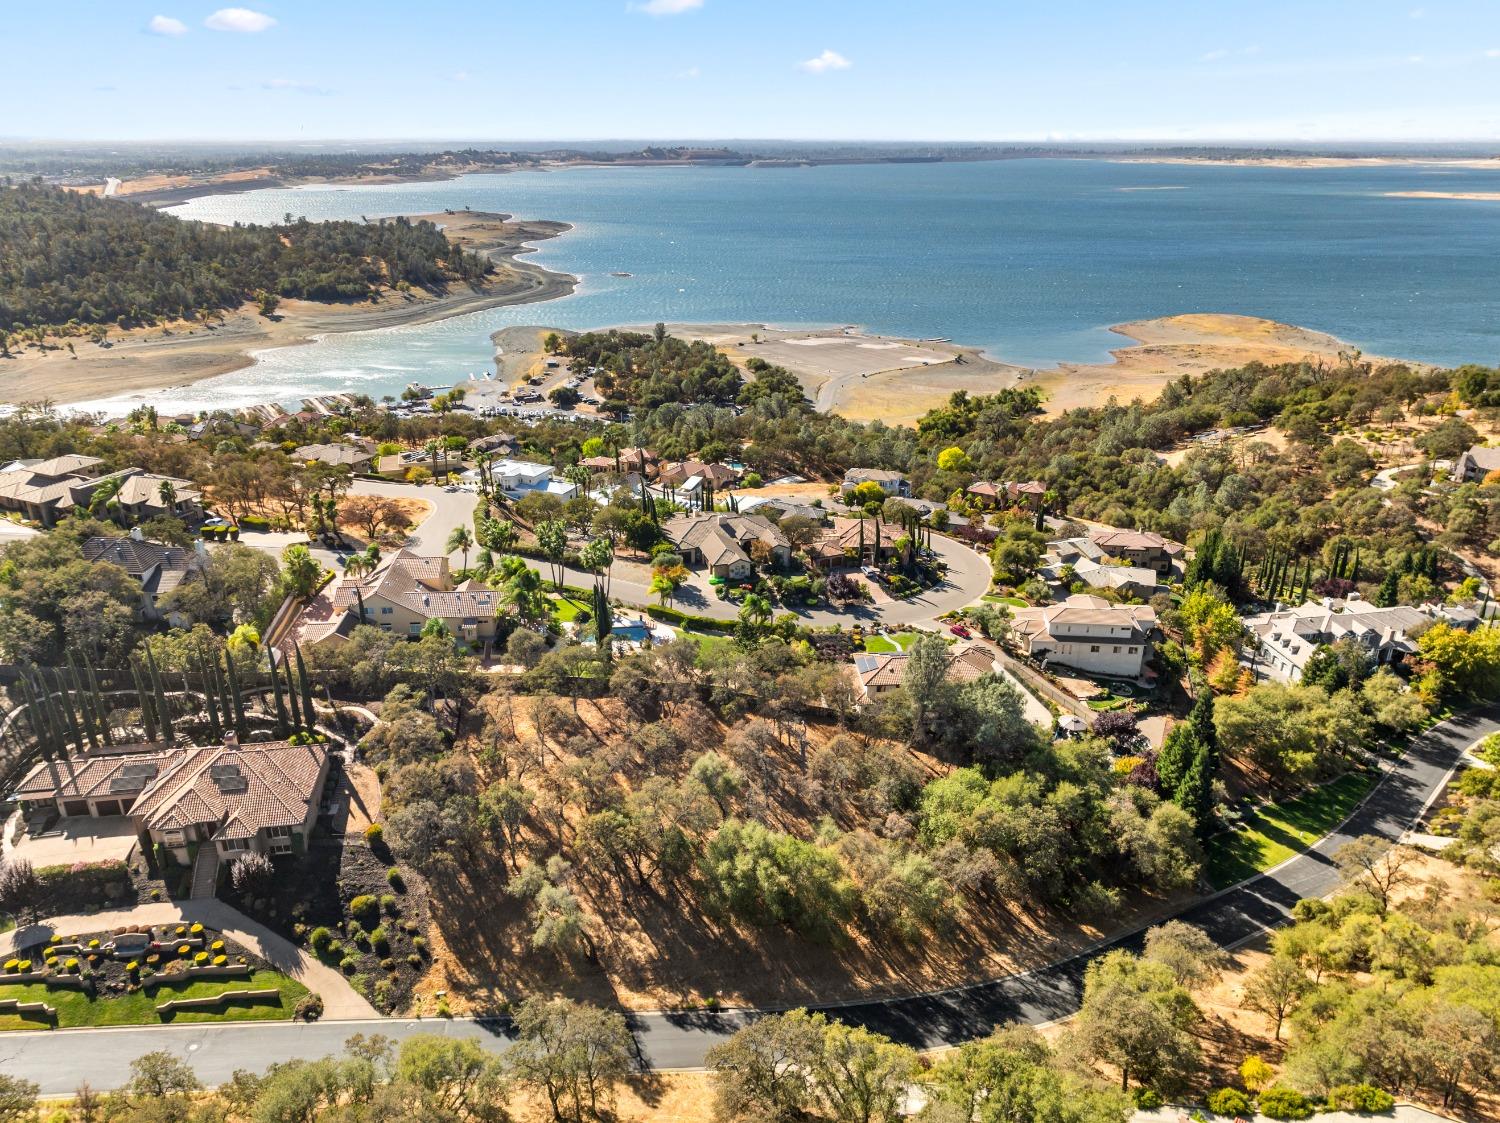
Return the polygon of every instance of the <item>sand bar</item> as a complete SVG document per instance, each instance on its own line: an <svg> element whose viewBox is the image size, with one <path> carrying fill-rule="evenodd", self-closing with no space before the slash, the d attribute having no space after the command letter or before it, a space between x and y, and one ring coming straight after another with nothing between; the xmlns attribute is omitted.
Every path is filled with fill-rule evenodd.
<svg viewBox="0 0 1500 1123"><path fill-rule="evenodd" d="M1385 197L1404 198L1485 201L1500 202L1500 191L1494 192L1450 192L1428 191L1401 191L1397 192L1384 192Z"/></svg>

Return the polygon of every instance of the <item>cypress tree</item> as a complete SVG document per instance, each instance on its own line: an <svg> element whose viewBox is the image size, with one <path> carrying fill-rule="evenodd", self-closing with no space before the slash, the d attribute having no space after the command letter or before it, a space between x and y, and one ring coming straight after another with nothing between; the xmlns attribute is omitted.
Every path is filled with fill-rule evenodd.
<svg viewBox="0 0 1500 1123"><path fill-rule="evenodd" d="M1382 581L1375 596L1375 602L1378 607L1391 607L1396 605L1399 598L1399 584L1400 574L1397 568L1392 568Z"/></svg>
<svg viewBox="0 0 1500 1123"><path fill-rule="evenodd" d="M154 699L147 694L138 664L132 660L130 665L140 706L145 737L148 743L154 743L156 739L156 724L153 711Z"/></svg>
<svg viewBox="0 0 1500 1123"><path fill-rule="evenodd" d="M1172 796L1181 784L1191 762L1199 754L1191 723L1179 723L1168 733L1156 762L1157 774L1163 791Z"/></svg>
<svg viewBox="0 0 1500 1123"><path fill-rule="evenodd" d="M273 651L268 653L271 683L273 691L277 730L277 737L282 740L289 736L288 716L285 706Z"/></svg>
<svg viewBox="0 0 1500 1123"><path fill-rule="evenodd" d="M1354 584L1358 583L1360 571L1360 549L1356 547L1354 553L1349 575L1349 581Z"/></svg>
<svg viewBox="0 0 1500 1123"><path fill-rule="evenodd" d="M160 673L149 645L145 647L149 675L157 704L157 715L164 741L169 746L174 743L175 737L169 703Z"/></svg>
<svg viewBox="0 0 1500 1123"><path fill-rule="evenodd" d="M298 693L292 681L292 672L289 662L284 667L286 675L286 682L288 701L290 726L293 732L301 731L304 727L300 712L300 705Z"/></svg>
<svg viewBox="0 0 1500 1123"><path fill-rule="evenodd" d="M207 664L202 652L196 654L195 662L202 686L211 737L216 741L221 741L223 735L214 687L211 677L207 669Z"/></svg>
<svg viewBox="0 0 1500 1123"><path fill-rule="evenodd" d="M79 722L68 693L66 680L61 670L54 667L53 672L54 685L52 697L60 717L60 725L66 731L65 735L75 751L82 751L84 741ZM44 689L46 686L45 671L42 677Z"/></svg>
<svg viewBox="0 0 1500 1123"><path fill-rule="evenodd" d="M1218 741L1214 718L1215 709L1212 691L1204 684L1200 689L1188 719L1188 723L1198 744L1216 758L1218 754Z"/></svg>
<svg viewBox="0 0 1500 1123"><path fill-rule="evenodd" d="M91 698L83 687L83 680L73 655L70 651L67 656L67 663L75 701L79 712L81 724L85 739L91 751L97 751L100 746L98 735L96 731L96 719L91 706Z"/></svg>
<svg viewBox="0 0 1500 1123"><path fill-rule="evenodd" d="M1174 802L1192 817L1200 839L1207 837L1213 821L1212 777L1209 768L1208 753L1201 748L1189 764L1187 771L1173 795Z"/></svg>
<svg viewBox="0 0 1500 1123"><path fill-rule="evenodd" d="M99 716L102 738L105 745L110 746L114 745L111 718L112 709L100 687L96 674L91 662L85 660L83 665L86 672L89 686Z"/></svg>
<svg viewBox="0 0 1500 1123"><path fill-rule="evenodd" d="M232 653L225 649L225 664L236 734L242 742L248 737L248 731L242 694Z"/></svg>
<svg viewBox="0 0 1500 1123"><path fill-rule="evenodd" d="M302 698L302 709L306 728L310 733L315 731L316 714L310 682L304 659L299 645L294 645L293 652L295 656L299 687Z"/></svg>

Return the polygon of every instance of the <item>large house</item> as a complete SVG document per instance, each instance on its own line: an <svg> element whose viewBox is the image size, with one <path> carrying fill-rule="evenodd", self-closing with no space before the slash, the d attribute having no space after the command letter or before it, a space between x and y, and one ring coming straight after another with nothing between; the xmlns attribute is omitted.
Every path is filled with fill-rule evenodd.
<svg viewBox="0 0 1500 1123"><path fill-rule="evenodd" d="M896 554L896 543L906 533L902 528L882 520L877 535L875 519L836 518L806 550L807 558L815 565L826 572L845 564L854 565L868 564L872 558L875 564L888 560Z"/></svg>
<svg viewBox="0 0 1500 1123"><path fill-rule="evenodd" d="M159 603L180 586L192 580L201 572L205 559L202 546L192 549L161 544L145 540L138 528L128 536L115 537L101 536L91 537L82 543L81 550L83 557L90 562L115 564L139 582L142 589L141 616L147 620L161 619Z"/></svg>
<svg viewBox="0 0 1500 1123"><path fill-rule="evenodd" d="M497 613L505 607L499 592L472 578L460 585L453 582L447 557L423 557L403 549L392 555L372 573L355 577L345 576L335 587L318 595L308 604L288 641L308 646L343 643L360 623L415 639L431 620L440 620L452 636L471 645L484 645L494 640Z"/></svg>
<svg viewBox="0 0 1500 1123"><path fill-rule="evenodd" d="M854 680L862 701L866 702L889 693L902 684L910 655L905 652L859 653L854 656L852 668ZM986 675L998 672L999 666L992 652L979 643L958 644L948 652L947 680L953 684L974 681Z"/></svg>
<svg viewBox="0 0 1500 1123"><path fill-rule="evenodd" d="M657 482L661 487L681 490L695 478L716 489L730 488L740 479L740 472L726 464L687 460L678 462L666 462L661 464L657 476Z"/></svg>
<svg viewBox="0 0 1500 1123"><path fill-rule="evenodd" d="M856 468L847 470L840 488L842 494L848 495L863 483L876 483L887 496L906 496L910 494L909 482L904 474L895 471L867 468Z"/></svg>
<svg viewBox="0 0 1500 1123"><path fill-rule="evenodd" d="M775 524L762 516L725 513L701 513L674 518L662 526L662 531L677 547L686 564L706 566L714 576L735 578L748 577L753 570L752 552L759 543L777 566L785 566L790 561L790 544Z"/></svg>
<svg viewBox="0 0 1500 1123"><path fill-rule="evenodd" d="M1053 606L1014 609L1010 631L1020 652L1045 665L1063 665L1092 674L1137 679L1144 673L1157 623L1154 609L1145 605L1116 605L1094 595L1076 594Z"/></svg>
<svg viewBox="0 0 1500 1123"><path fill-rule="evenodd" d="M633 472L649 478L654 474L659 458L652 450L638 447L624 447L613 454L588 457L580 460L579 464L594 473L624 474Z"/></svg>
<svg viewBox="0 0 1500 1123"><path fill-rule="evenodd" d="M1074 578L1091 589L1112 591L1122 596L1146 600L1161 590L1158 571L1147 567L1109 562L1101 548L1088 538L1068 538L1049 542L1040 573L1053 587L1062 588L1065 568L1071 567Z"/></svg>
<svg viewBox="0 0 1500 1123"><path fill-rule="evenodd" d="M496 489L513 498L519 498L531 492L549 492L563 499L573 498L578 492L577 485L569 481L554 478L554 468L550 465L512 459L504 459L493 462L488 469Z"/></svg>
<svg viewBox="0 0 1500 1123"><path fill-rule="evenodd" d="M99 470L103 462L94 457L72 454L45 460L20 460L0 468L0 508L18 512L25 518L49 527L76 509L87 509L101 487L113 490L112 501L122 515L136 521L167 514L190 521L201 516L200 493L190 481L158 475L135 467L103 475Z"/></svg>
<svg viewBox="0 0 1500 1123"><path fill-rule="evenodd" d="M231 732L220 746L171 748L141 752L108 752L36 764L10 795L28 813L50 805L66 817L130 816L143 842L166 848L182 865L208 854L214 861L231 860L245 853L279 854L304 852L317 817L331 756L324 744L294 745L282 742L239 745Z"/></svg>
<svg viewBox="0 0 1500 1123"><path fill-rule="evenodd" d="M369 473L377 456L374 451L354 444L338 442L334 443L308 445L297 448L292 455L294 459L307 462L316 462L335 467L347 467L356 473Z"/></svg>
<svg viewBox="0 0 1500 1123"><path fill-rule="evenodd" d="M1358 643L1376 665L1396 664L1417 650L1416 639L1424 629L1441 620L1458 627L1471 628L1479 619L1470 611L1435 605L1379 607L1353 594L1347 599L1323 598L1307 602L1296 608L1278 609L1246 618L1245 625L1255 641L1255 669L1266 677L1289 682L1299 681L1309 660L1320 647L1348 639Z"/></svg>
<svg viewBox="0 0 1500 1123"><path fill-rule="evenodd" d="M1102 529L1090 535L1091 541L1101 550L1104 557L1131 565L1150 569L1163 576L1171 574L1177 560L1184 552L1184 546L1153 532L1136 530Z"/></svg>
<svg viewBox="0 0 1500 1123"><path fill-rule="evenodd" d="M1459 482L1477 483L1482 481L1489 473L1500 471L1500 447L1488 447L1476 444L1460 455L1454 465L1452 473L1453 479Z"/></svg>
<svg viewBox="0 0 1500 1123"><path fill-rule="evenodd" d="M1046 485L1036 480L1020 482L1007 482L1000 484L988 481L977 481L966 488L966 494L983 506L994 507L1003 502L1014 505L1026 504L1036 509L1041 506L1047 491Z"/></svg>

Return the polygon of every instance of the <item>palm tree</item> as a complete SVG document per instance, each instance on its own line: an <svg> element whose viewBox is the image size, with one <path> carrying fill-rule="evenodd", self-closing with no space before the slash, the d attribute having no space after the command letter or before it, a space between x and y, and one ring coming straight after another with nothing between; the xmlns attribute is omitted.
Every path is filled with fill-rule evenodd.
<svg viewBox="0 0 1500 1123"><path fill-rule="evenodd" d="M346 576L356 579L368 573L371 567L367 556L362 553L348 555L343 564Z"/></svg>
<svg viewBox="0 0 1500 1123"><path fill-rule="evenodd" d="M481 493L485 499L489 500L492 490L492 480L490 469L493 459L493 455L484 449L474 455L474 462L479 473L480 487Z"/></svg>
<svg viewBox="0 0 1500 1123"><path fill-rule="evenodd" d="M466 524L459 524L449 535L446 542L446 549L449 554L453 552L461 552L463 562L462 569L467 570L467 556L474 543L473 536Z"/></svg>
<svg viewBox="0 0 1500 1123"><path fill-rule="evenodd" d="M169 513L175 510L177 499L177 493L174 482L169 479L163 479L158 486L158 493L163 505Z"/></svg>
<svg viewBox="0 0 1500 1123"><path fill-rule="evenodd" d="M438 457L442 447L440 442L436 438L427 440L423 447L424 452L430 459L432 466L433 475L435 476Z"/></svg>

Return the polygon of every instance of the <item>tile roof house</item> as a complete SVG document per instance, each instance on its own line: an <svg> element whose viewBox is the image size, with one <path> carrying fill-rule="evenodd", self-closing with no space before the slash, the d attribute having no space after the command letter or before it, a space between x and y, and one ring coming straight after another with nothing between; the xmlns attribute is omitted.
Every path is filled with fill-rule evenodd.
<svg viewBox="0 0 1500 1123"><path fill-rule="evenodd" d="M50 527L76 508L88 506L99 487L119 484L114 499L122 513L136 521L165 513L190 520L201 514L199 504L200 494L190 481L150 473L136 467L99 475L100 459L74 454L43 461L16 461L0 469L0 508L16 511L26 518ZM161 485L169 481L176 495L170 505L161 498Z"/></svg>
<svg viewBox="0 0 1500 1123"><path fill-rule="evenodd" d="M887 496L905 496L910 494L910 487L906 476L900 472L869 468L854 468L846 471L840 489L842 493L848 494L863 483L870 482L879 485Z"/></svg>
<svg viewBox="0 0 1500 1123"><path fill-rule="evenodd" d="M720 463L707 463L695 460L661 463L656 480L662 488L680 488L695 477L717 489L733 486L740 479L740 473L730 466Z"/></svg>
<svg viewBox="0 0 1500 1123"><path fill-rule="evenodd" d="M862 700L867 701L888 693L901 685L909 658L906 652L860 653L853 657L852 672ZM946 679L953 683L970 682L997 671L998 665L993 653L978 642L956 645L949 652Z"/></svg>
<svg viewBox="0 0 1500 1123"><path fill-rule="evenodd" d="M1001 486L989 481L976 481L965 489L966 494L978 500L983 504L992 506L997 503L1002 491Z"/></svg>
<svg viewBox="0 0 1500 1123"><path fill-rule="evenodd" d="M846 563L850 565L866 564L864 560L873 554L878 562L888 559L896 554L896 543L905 533L903 528L881 520L877 545L875 520L834 517L829 527L806 550L809 560L824 570ZM861 542L865 553L861 554Z"/></svg>
<svg viewBox="0 0 1500 1123"><path fill-rule="evenodd" d="M1460 482L1480 482L1491 472L1500 471L1500 447L1489 447L1476 444L1461 454L1455 463L1452 472L1453 479Z"/></svg>
<svg viewBox="0 0 1500 1123"><path fill-rule="evenodd" d="M578 463L592 472L598 472L619 474L633 472L651 477L659 461L658 456L650 449L632 447L620 448L617 453L584 458Z"/></svg>
<svg viewBox="0 0 1500 1123"><path fill-rule="evenodd" d="M313 598L285 642L313 646L326 643L343 643L360 623L415 639L430 620L440 619L453 637L472 645L482 645L494 640L497 614L507 610L499 592L474 579L455 585L447 557L423 557L404 549L393 554L374 572L356 577L344 576L337 585Z"/></svg>
<svg viewBox="0 0 1500 1123"><path fill-rule="evenodd" d="M291 455L294 460L322 463L334 467L348 467L357 472L369 472L377 456L372 450L348 443L338 442L333 443L305 445L296 449Z"/></svg>
<svg viewBox="0 0 1500 1123"><path fill-rule="evenodd" d="M1149 531L1122 529L1101 529L1092 533L1089 538L1108 558L1152 570L1163 576L1170 574L1176 561L1184 552L1184 546Z"/></svg>
<svg viewBox="0 0 1500 1123"><path fill-rule="evenodd" d="M773 522L761 516L724 513L703 513L676 517L663 524L662 531L676 546L687 565L705 565L714 576L738 578L750 575L753 569L752 550L756 543L765 544L775 565L784 566L790 561L790 544Z"/></svg>
<svg viewBox="0 0 1500 1123"><path fill-rule="evenodd" d="M1019 650L1044 665L1063 665L1093 674L1138 679L1144 674L1157 624L1154 608L1144 605L1115 605L1099 597L1077 593L1054 605L1013 610L1010 634Z"/></svg>
<svg viewBox="0 0 1500 1123"><path fill-rule="evenodd" d="M250 850L264 854L303 853L317 817L330 762L329 748L320 744L295 746L282 742L238 744L232 732L221 745L107 754L39 762L18 784L12 795L27 812L48 804L67 817L129 815L141 836L169 850L180 863L188 864L191 846L220 860L230 860Z"/></svg>
<svg viewBox="0 0 1500 1123"><path fill-rule="evenodd" d="M1330 598L1311 600L1296 608L1281 608L1246 618L1245 625L1255 641L1256 670L1263 675L1280 681L1299 681L1308 661L1319 648L1350 638L1361 645L1376 665L1396 664L1417 650L1416 638L1439 619L1466 630L1478 622L1470 611L1435 605L1379 607L1354 595L1345 600Z"/></svg>
<svg viewBox="0 0 1500 1123"><path fill-rule="evenodd" d="M1122 595L1146 600L1162 589L1157 571L1146 567L1107 563L1103 551L1086 537L1050 541L1039 572L1052 586L1061 588L1064 567L1072 567L1076 578L1091 589L1110 589Z"/></svg>
<svg viewBox="0 0 1500 1123"><path fill-rule="evenodd" d="M101 536L92 537L81 543L82 556L90 562L116 564L142 585L142 617L150 621L162 618L158 603L180 586L194 579L202 570L206 558L198 549L166 545L145 540L137 528L128 536L115 537Z"/></svg>

